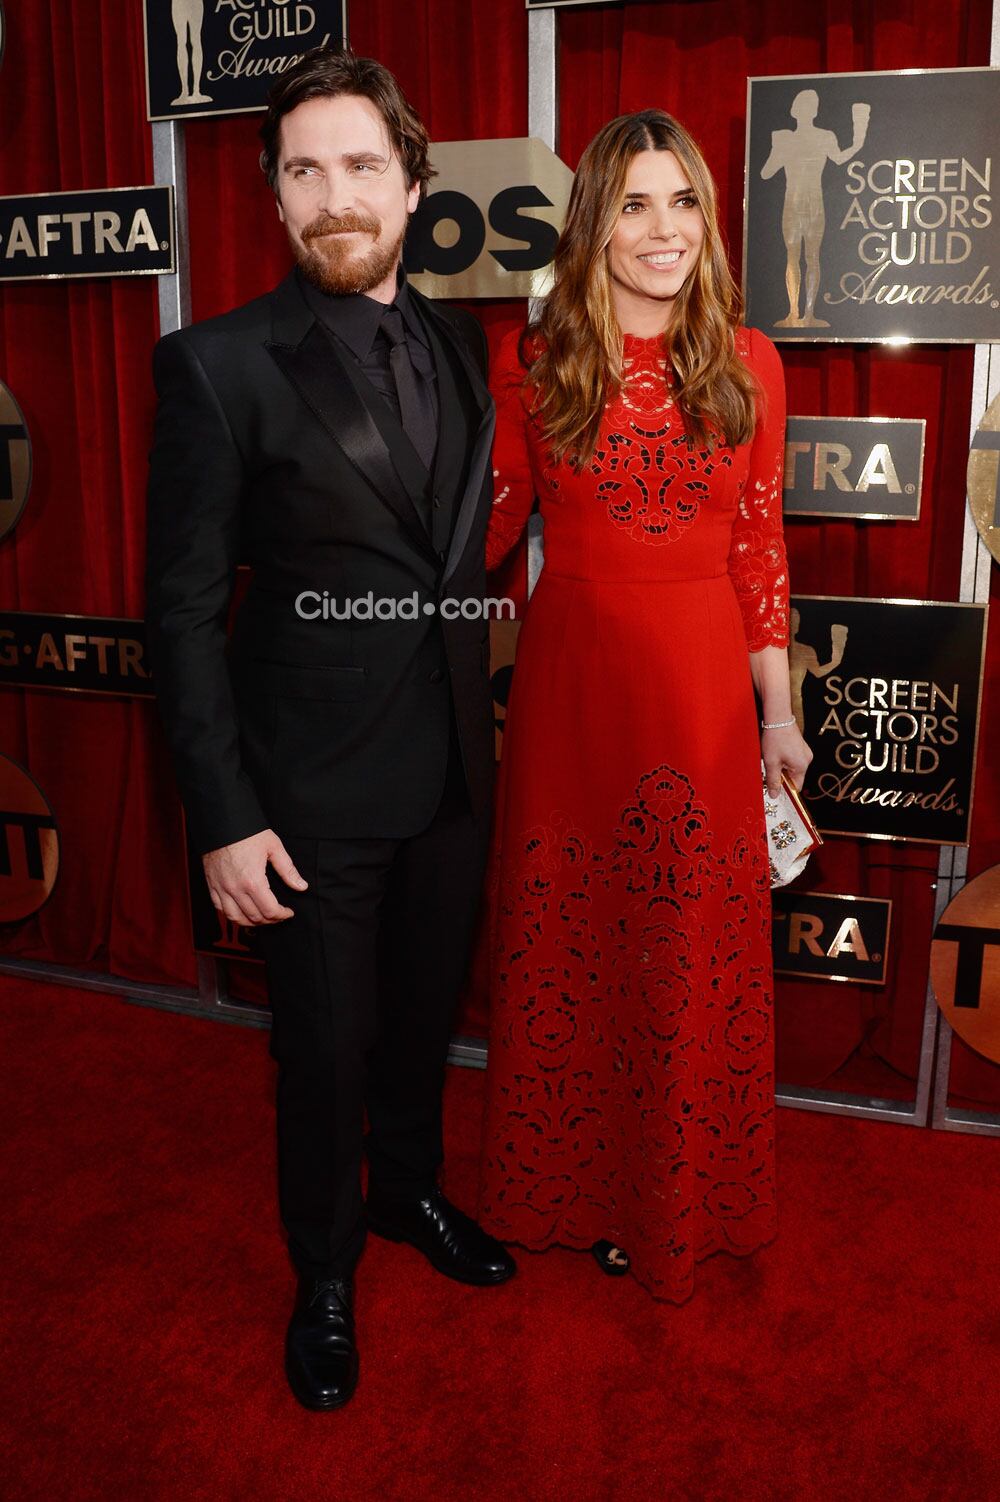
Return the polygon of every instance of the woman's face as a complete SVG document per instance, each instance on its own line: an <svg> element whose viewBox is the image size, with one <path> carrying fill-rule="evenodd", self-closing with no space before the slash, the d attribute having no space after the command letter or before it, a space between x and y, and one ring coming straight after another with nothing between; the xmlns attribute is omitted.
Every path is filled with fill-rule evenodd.
<svg viewBox="0 0 1000 1502"><path fill-rule="evenodd" d="M704 218L691 185L677 157L670 151L646 150L635 155L628 170L623 207L608 250L613 297L620 324L627 330L631 318L648 322L650 315L661 311L665 328L672 317L674 300L695 267L705 235Z"/></svg>

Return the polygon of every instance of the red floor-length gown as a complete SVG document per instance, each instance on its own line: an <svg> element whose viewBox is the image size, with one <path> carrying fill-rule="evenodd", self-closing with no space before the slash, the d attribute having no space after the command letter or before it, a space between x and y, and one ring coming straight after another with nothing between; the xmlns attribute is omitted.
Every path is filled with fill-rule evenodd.
<svg viewBox="0 0 1000 1502"><path fill-rule="evenodd" d="M765 845L759 733L748 652L787 643L788 587L781 518L785 402L781 364L772 343L757 331L739 330L736 348L762 388L755 438L737 449L690 450L672 397L661 340L625 336L625 388L607 407L594 458L580 473L550 462L527 408L515 338L503 346L494 379L498 416L488 562L493 567L520 536L536 494L544 521L544 567L520 632L500 770L492 886L491 1017L481 1219L500 1238L538 1249L554 1244L583 1248L604 1237L627 1249L635 1276L654 1295L680 1302L691 1294L695 1262L719 1250L748 1254L775 1235L772 997L769 870Z"/></svg>

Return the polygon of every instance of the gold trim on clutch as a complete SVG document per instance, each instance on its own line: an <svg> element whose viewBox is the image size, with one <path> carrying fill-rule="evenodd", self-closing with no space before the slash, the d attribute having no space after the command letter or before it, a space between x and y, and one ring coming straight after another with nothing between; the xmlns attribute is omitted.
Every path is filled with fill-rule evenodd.
<svg viewBox="0 0 1000 1502"><path fill-rule="evenodd" d="M824 845L823 840L804 804L800 793L784 770L781 775L782 784L812 841L810 851Z"/></svg>

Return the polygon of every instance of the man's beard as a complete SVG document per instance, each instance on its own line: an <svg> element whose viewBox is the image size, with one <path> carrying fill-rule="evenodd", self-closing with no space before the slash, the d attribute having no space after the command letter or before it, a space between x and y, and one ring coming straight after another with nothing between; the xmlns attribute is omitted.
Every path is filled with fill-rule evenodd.
<svg viewBox="0 0 1000 1502"><path fill-rule="evenodd" d="M322 214L302 230L301 243L290 240L296 259L306 278L324 293L335 295L365 293L381 284L393 273L398 262L405 230L392 245L374 244L366 254L358 255L345 231L355 231L378 236L382 227L381 222L373 216L347 214L336 216Z"/></svg>

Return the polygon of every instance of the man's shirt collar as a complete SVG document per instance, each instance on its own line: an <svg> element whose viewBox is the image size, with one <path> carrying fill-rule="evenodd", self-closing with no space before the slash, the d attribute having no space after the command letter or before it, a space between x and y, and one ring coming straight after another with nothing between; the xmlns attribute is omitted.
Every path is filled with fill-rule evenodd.
<svg viewBox="0 0 1000 1502"><path fill-rule="evenodd" d="M389 306L365 294L326 294L307 279L300 269L298 273L299 283L307 302L318 318L340 338L360 361L365 361L370 355L378 333L382 317ZM417 340L426 347L428 342L408 287L405 272L400 264L397 276L397 289L395 304L402 315L408 336Z"/></svg>

